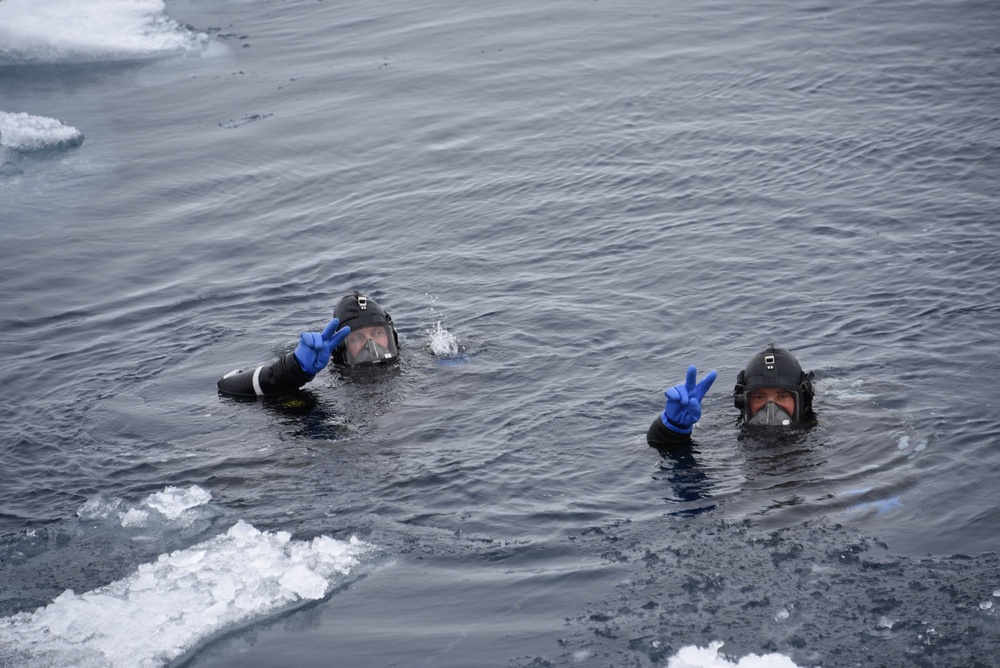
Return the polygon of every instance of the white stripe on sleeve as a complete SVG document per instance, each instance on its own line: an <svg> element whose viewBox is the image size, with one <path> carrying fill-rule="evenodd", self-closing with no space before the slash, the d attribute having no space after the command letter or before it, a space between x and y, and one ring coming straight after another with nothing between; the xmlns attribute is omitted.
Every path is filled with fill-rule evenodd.
<svg viewBox="0 0 1000 668"><path fill-rule="evenodd" d="M263 368L263 365L256 368L253 374L252 379L253 386L255 393L259 396L264 396L264 393L260 385L259 381L259 377L260 373Z"/></svg>

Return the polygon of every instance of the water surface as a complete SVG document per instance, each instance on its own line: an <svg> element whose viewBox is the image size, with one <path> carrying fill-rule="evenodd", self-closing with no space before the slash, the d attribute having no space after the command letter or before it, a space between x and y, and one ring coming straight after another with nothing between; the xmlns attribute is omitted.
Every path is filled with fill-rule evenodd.
<svg viewBox="0 0 1000 668"><path fill-rule="evenodd" d="M1000 323L996 176L999 167L997 8L990 3L787 3L519 2L472 8L440 2L110 2L85 26L57 1L50 15L0 1L0 330L4 347L0 499L0 665L184 665L665 665L683 649L718 642L730 658L769 654L798 665L989 665L995 662L1000 581L997 568L996 332ZM245 403L218 396L214 381L232 368L266 362L291 349L300 331L322 329L339 297L359 288L391 312L403 342L400 364L377 376L324 372L296 397ZM780 444L741 438L730 394L738 370L772 340L816 373L818 426ZM666 457L645 444L646 428L691 363L718 371L690 456Z"/></svg>

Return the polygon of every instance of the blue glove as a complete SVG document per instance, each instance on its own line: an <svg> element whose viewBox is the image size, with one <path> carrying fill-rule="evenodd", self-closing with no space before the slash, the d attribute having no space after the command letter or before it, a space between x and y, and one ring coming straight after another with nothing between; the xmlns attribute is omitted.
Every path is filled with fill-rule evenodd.
<svg viewBox="0 0 1000 668"><path fill-rule="evenodd" d="M661 421L668 429L683 434L691 434L693 425L701 418L701 401L716 379L717 375L715 370L710 371L701 382L696 384L697 372L696 366L692 365L688 368L685 383L676 385L665 391L666 405L661 417Z"/></svg>
<svg viewBox="0 0 1000 668"><path fill-rule="evenodd" d="M340 323L339 318L333 318L321 333L315 332L305 332L300 335L300 341L294 352L294 356L302 370L307 374L314 375L327 366L332 351L341 344L350 332L350 327L346 326L338 330Z"/></svg>

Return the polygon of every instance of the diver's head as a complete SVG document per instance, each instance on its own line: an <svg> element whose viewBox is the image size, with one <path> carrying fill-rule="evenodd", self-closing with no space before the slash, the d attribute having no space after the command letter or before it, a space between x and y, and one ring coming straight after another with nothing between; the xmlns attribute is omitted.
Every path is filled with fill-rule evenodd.
<svg viewBox="0 0 1000 668"><path fill-rule="evenodd" d="M369 365L390 362L398 356L398 336L392 322L391 316L386 312L372 299L358 292L342 298L335 307L334 314L340 321L341 326L349 326L352 330L345 340L333 353L335 363L351 366Z"/></svg>
<svg viewBox="0 0 1000 668"><path fill-rule="evenodd" d="M741 412L741 417L746 425L786 427L798 425L811 416L813 392L811 380L815 374L811 372L805 373L794 356L786 350L771 344L762 352L754 356L738 375L733 395L735 405Z"/></svg>

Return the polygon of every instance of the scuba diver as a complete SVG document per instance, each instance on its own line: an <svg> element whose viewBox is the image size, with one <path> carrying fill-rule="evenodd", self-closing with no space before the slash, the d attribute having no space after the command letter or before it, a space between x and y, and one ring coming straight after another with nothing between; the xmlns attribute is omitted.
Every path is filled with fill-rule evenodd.
<svg viewBox="0 0 1000 668"><path fill-rule="evenodd" d="M235 369L218 380L218 389L225 394L246 397L274 395L293 392L312 380L328 364L331 356L335 363L348 367L356 367L390 363L398 357L399 341L391 317L376 301L358 292L342 298L336 305L332 319L321 332L303 332L295 350L270 363L251 369Z"/></svg>
<svg viewBox="0 0 1000 668"><path fill-rule="evenodd" d="M754 356L739 374L733 392L734 406L740 410L740 422L748 428L790 428L808 424L813 421L812 402L814 391L812 386L813 372L803 372L800 364L790 352L771 343L764 351ZM697 368L693 365L688 368L685 383L673 386L666 391L666 407L646 432L648 445L661 449L668 449L690 444L693 427L702 415L701 402L717 377L716 371L710 371L701 382L697 382Z"/></svg>

